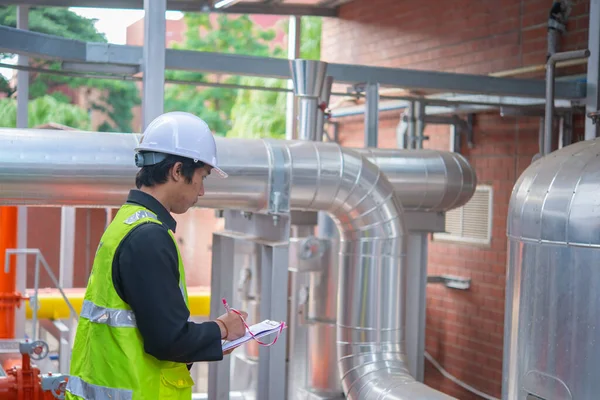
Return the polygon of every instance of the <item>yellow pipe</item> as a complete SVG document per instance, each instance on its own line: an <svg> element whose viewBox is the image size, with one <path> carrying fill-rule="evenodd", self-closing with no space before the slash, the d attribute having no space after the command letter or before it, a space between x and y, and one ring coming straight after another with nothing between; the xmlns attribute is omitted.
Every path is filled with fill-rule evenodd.
<svg viewBox="0 0 600 400"><path fill-rule="evenodd" d="M38 314L38 319L64 319L69 318L70 311L62 296L58 290L45 290L38 292L38 303L39 307ZM196 317L208 317L210 313L210 291L205 288L188 288L188 295L191 316ZM85 292L82 288L66 291L66 296L78 314L81 312ZM26 317L31 320L33 313L29 301L25 301L26 311ZM33 292L29 290L28 295L32 296Z"/></svg>

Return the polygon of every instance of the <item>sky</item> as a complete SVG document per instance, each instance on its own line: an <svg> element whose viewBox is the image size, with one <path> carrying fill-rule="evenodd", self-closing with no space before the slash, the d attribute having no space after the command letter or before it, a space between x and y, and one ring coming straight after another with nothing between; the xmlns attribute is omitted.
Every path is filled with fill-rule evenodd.
<svg viewBox="0 0 600 400"><path fill-rule="evenodd" d="M95 8L71 7L70 10L84 17L98 19L95 25L98 31L105 34L109 43L120 44L125 44L126 38L126 27L144 17L144 10L131 10L117 9ZM180 12L174 11L167 11L166 15L167 19L179 19L184 15ZM0 68L0 73L8 78L12 77L13 69ZM16 63L16 56L11 60L6 60L3 62L12 64Z"/></svg>

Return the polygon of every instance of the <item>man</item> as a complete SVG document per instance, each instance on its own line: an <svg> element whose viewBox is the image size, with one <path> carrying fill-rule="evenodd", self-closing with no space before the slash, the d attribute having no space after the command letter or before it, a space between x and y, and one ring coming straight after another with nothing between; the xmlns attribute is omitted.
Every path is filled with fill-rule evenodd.
<svg viewBox="0 0 600 400"><path fill-rule="evenodd" d="M198 361L217 361L223 358L221 339L233 340L246 334L242 319L236 313L226 313L215 320L199 324L190 322L183 263L174 234L176 223L170 213L183 214L204 194L203 180L213 171L222 178L228 177L218 166L215 139L207 124L199 118L187 113L175 112L161 115L148 126L136 151L136 165L141 168L136 177L136 190L131 191L126 202L120 209L100 240L87 288L76 334L66 399L191 399L192 380L189 371L191 363Z"/></svg>

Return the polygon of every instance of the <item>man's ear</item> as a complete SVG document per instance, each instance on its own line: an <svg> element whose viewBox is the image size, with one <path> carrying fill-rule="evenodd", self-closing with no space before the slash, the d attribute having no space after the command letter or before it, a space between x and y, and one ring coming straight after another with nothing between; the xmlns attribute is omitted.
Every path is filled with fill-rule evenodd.
<svg viewBox="0 0 600 400"><path fill-rule="evenodd" d="M171 177L174 182L177 182L183 179L182 168L183 164L180 162L176 162L171 169L170 173Z"/></svg>

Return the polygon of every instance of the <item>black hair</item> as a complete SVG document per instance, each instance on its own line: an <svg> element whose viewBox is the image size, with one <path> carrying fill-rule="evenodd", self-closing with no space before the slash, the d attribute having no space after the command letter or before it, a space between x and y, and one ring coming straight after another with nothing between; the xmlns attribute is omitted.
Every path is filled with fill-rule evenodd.
<svg viewBox="0 0 600 400"><path fill-rule="evenodd" d="M135 184L139 190L142 186L151 187L156 185L165 183L168 179L168 176L172 167L178 162L182 162L181 172L186 182L190 183L194 174L197 169L204 167L205 164L201 161L195 162L192 159L174 155L169 155L163 160L156 164L142 167L136 175Z"/></svg>

